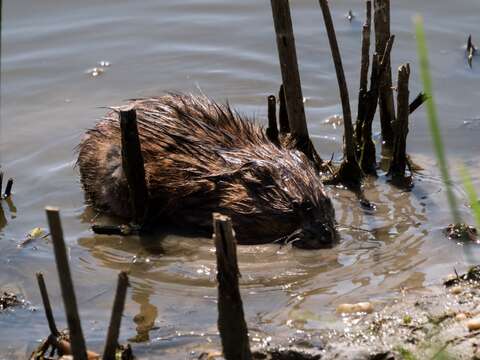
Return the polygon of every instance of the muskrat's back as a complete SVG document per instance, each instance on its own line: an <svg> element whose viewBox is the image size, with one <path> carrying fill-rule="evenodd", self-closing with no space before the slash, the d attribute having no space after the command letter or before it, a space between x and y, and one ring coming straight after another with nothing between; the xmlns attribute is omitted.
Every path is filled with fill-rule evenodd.
<svg viewBox="0 0 480 360"><path fill-rule="evenodd" d="M212 212L221 212L231 217L240 243L262 243L284 238L304 247L319 247L331 242L335 236L333 206L324 191L318 175L312 165L302 153L276 146L267 139L262 128L252 122L245 119L227 105L220 105L203 96L170 94L166 96L130 101L136 110L140 140L144 159L147 185L151 201L151 213L176 225L211 229ZM95 127L87 132L79 147L78 163L87 201L99 210L126 218L131 217L126 180L122 170L120 129L117 112L111 110ZM314 233L317 239L312 246L311 238L306 239L304 230Z"/></svg>

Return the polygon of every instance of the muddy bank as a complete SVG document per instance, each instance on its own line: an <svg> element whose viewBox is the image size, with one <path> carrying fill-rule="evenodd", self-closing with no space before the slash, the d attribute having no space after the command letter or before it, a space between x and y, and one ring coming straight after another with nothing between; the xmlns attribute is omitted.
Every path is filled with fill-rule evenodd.
<svg viewBox="0 0 480 360"><path fill-rule="evenodd" d="M434 359L480 359L480 265L463 275L454 275L442 284L433 285L421 293L403 293L399 298L382 308L375 309L371 314L357 313L339 315L341 324L334 329L328 328L312 333L299 332L288 340L288 344L275 345L275 340L263 342L262 346L252 349L253 359L264 360L318 360L357 359L361 360ZM196 354L195 358L203 360L222 358L221 353L214 350L204 351L200 350L191 353Z"/></svg>
<svg viewBox="0 0 480 360"><path fill-rule="evenodd" d="M396 300L380 309L376 309L370 314L361 313L341 315L342 329L325 329L305 338L292 339L292 347L257 351L255 358L262 359L412 359L476 359L480 357L480 267L473 268L466 274L460 276L454 275L443 284L436 284L427 289L428 294L404 293Z"/></svg>

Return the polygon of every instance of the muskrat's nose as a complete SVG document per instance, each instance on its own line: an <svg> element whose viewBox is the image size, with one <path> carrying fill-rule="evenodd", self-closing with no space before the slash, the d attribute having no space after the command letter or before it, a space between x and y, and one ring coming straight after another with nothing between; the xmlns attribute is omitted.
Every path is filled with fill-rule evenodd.
<svg viewBox="0 0 480 360"><path fill-rule="evenodd" d="M328 248L333 246L337 239L337 233L333 224L317 222L317 223L310 225L304 226L300 232L297 240L292 242L293 246L304 249L315 249Z"/></svg>

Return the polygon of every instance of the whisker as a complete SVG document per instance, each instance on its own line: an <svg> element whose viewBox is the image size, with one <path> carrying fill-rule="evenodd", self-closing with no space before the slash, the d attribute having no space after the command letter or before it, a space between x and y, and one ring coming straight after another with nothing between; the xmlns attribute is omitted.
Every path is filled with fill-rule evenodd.
<svg viewBox="0 0 480 360"><path fill-rule="evenodd" d="M341 230L338 228L345 228L353 230L366 232L371 233L373 233L373 230L363 228L359 227L352 226L350 225L342 224L338 223L335 228L338 230Z"/></svg>

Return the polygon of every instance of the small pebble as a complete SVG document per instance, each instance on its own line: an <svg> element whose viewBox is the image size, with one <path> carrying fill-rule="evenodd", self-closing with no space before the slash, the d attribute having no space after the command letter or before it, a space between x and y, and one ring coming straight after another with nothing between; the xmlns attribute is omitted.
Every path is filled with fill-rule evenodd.
<svg viewBox="0 0 480 360"><path fill-rule="evenodd" d="M463 289L461 286L455 286L451 288L450 291L451 294L455 294L456 295L461 293Z"/></svg>
<svg viewBox="0 0 480 360"><path fill-rule="evenodd" d="M470 320L466 323L466 324L469 331L473 331L480 330L480 318L475 318Z"/></svg>
<svg viewBox="0 0 480 360"><path fill-rule="evenodd" d="M467 315L464 313L458 313L457 315L456 313L455 320L458 321L462 321L467 319Z"/></svg>
<svg viewBox="0 0 480 360"><path fill-rule="evenodd" d="M336 311L338 313L360 313L358 312L367 313L371 313L375 310L374 309L373 305L369 302L359 302L361 303L351 304L341 304L337 306Z"/></svg>

